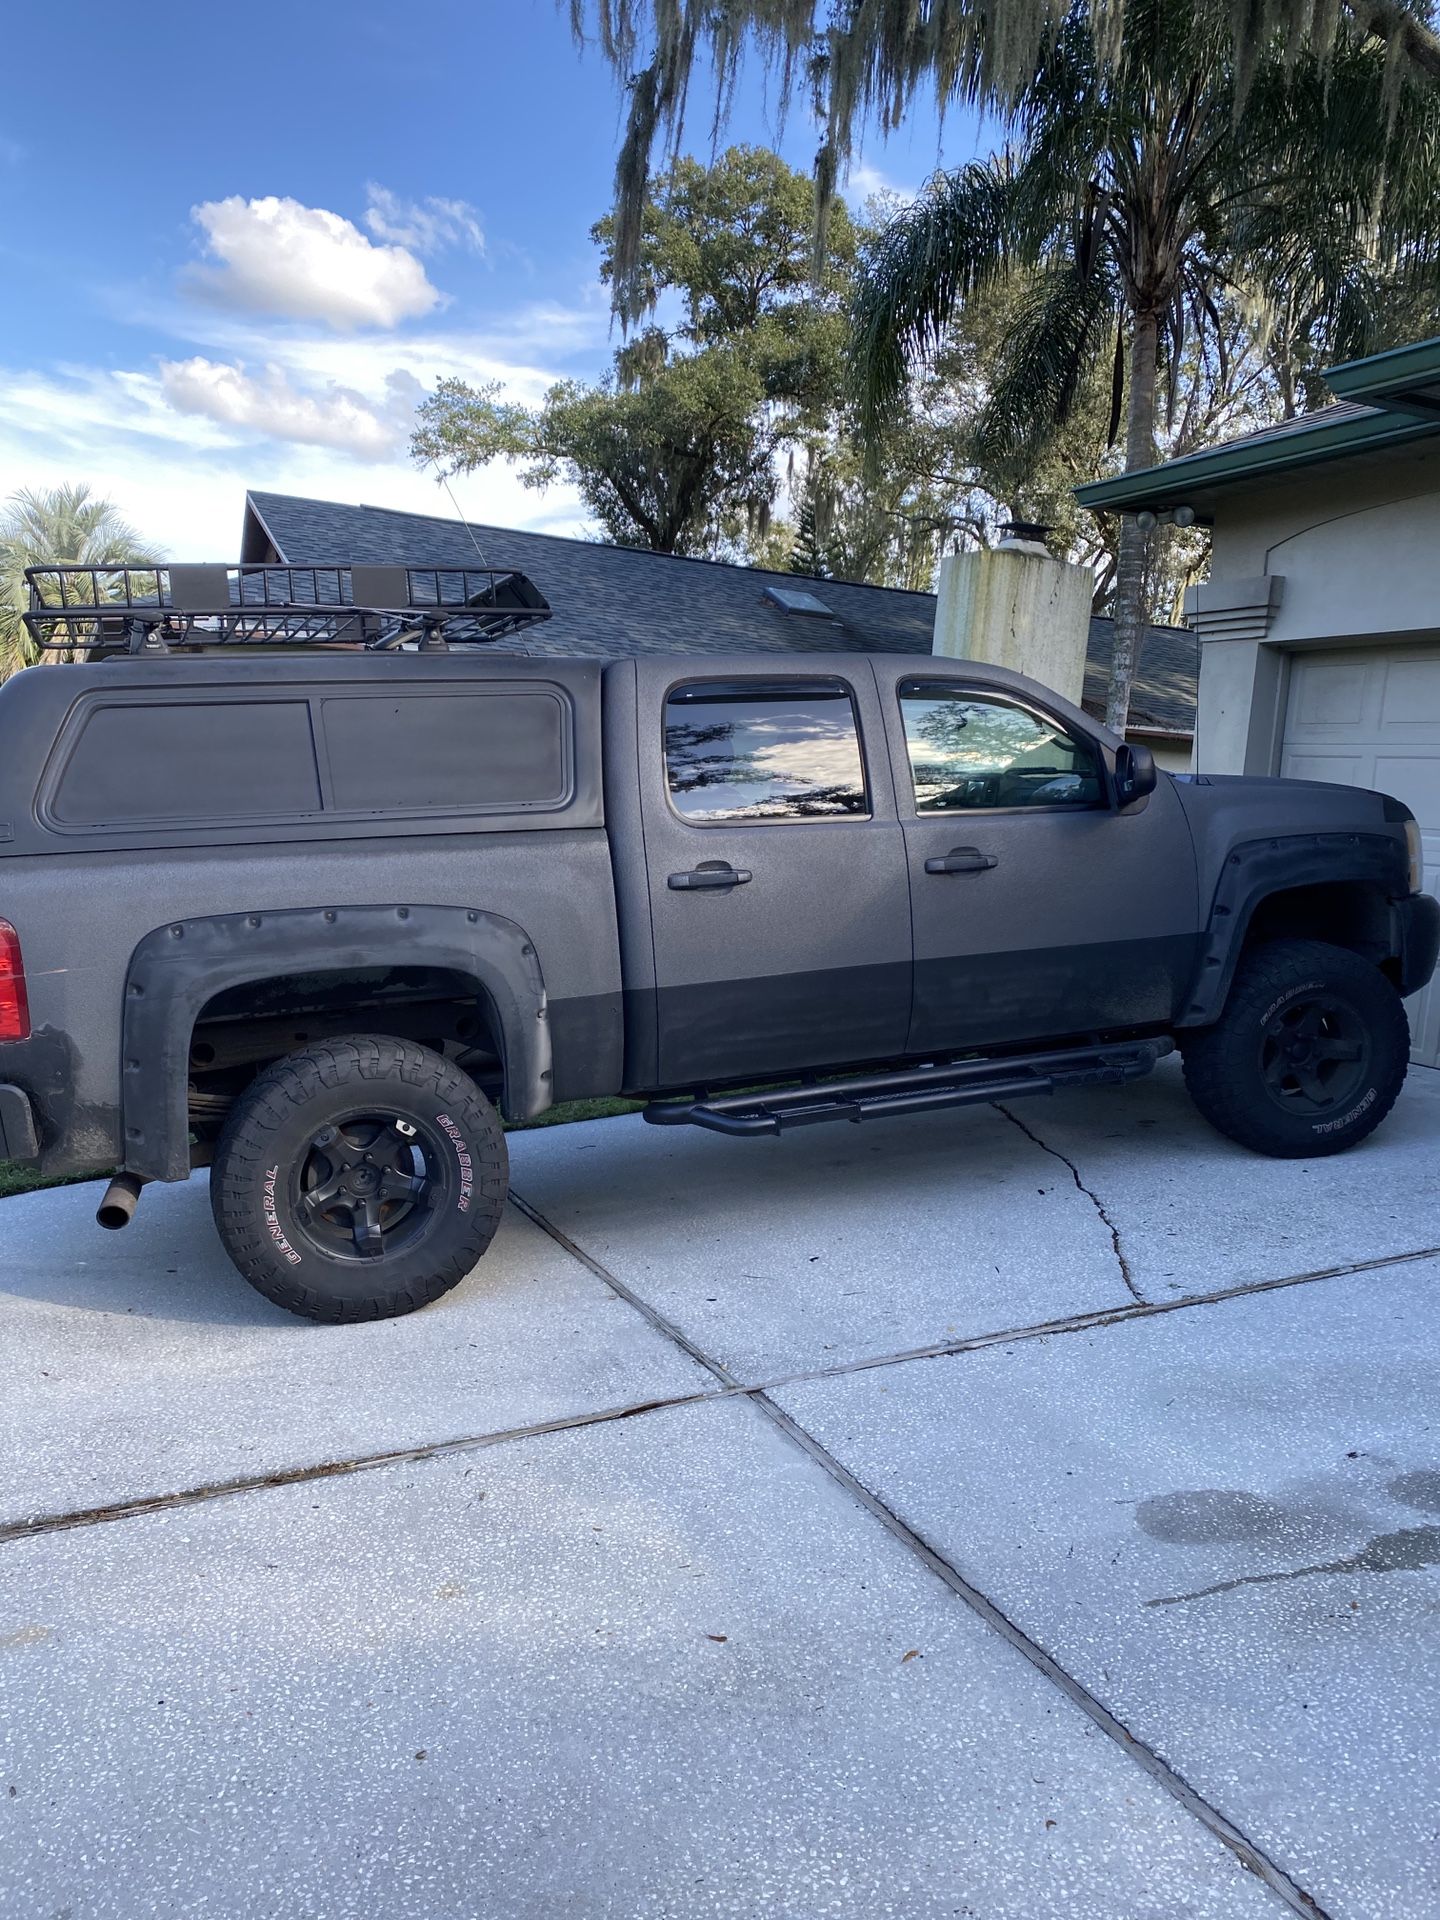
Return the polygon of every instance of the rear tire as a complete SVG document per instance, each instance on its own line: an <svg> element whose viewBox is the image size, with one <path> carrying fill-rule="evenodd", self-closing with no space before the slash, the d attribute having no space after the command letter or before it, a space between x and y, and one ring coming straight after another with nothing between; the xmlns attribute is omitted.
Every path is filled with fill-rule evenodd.
<svg viewBox="0 0 1440 1920"><path fill-rule="evenodd" d="M268 1299L300 1316L334 1323L405 1315L457 1286L488 1248L500 1221L507 1190L508 1161L504 1136L494 1108L469 1077L430 1049L396 1038L364 1035L323 1041L272 1064L236 1101L219 1142L211 1173L211 1204L220 1238L239 1272Z"/></svg>
<svg viewBox="0 0 1440 1920"><path fill-rule="evenodd" d="M1296 939L1267 942L1242 956L1224 1012L1215 1026L1181 1035L1185 1082L1198 1109L1216 1129L1243 1145L1273 1157L1312 1157L1344 1151L1369 1135L1387 1115L1403 1085L1408 1065L1409 1031L1404 1006L1394 987L1376 967L1350 950L1317 941Z"/></svg>

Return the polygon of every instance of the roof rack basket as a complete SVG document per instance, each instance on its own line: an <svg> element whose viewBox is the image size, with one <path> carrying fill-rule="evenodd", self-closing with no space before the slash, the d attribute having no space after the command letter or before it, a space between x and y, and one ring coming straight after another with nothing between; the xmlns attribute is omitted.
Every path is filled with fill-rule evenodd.
<svg viewBox="0 0 1440 1920"><path fill-rule="evenodd" d="M312 566L220 564L39 566L25 569L29 606L23 617L33 643L42 652L77 657L238 648L287 649L311 646L369 651L447 651L453 645L484 645L550 618L550 606L528 577L512 569L416 567L343 563Z"/></svg>

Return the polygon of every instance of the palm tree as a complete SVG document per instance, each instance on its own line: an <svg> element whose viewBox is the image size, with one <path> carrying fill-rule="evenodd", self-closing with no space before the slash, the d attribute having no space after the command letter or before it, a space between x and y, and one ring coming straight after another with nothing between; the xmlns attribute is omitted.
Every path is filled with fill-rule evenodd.
<svg viewBox="0 0 1440 1920"><path fill-rule="evenodd" d="M633 304L642 234L642 213L655 146L663 129L677 152L694 77L708 68L714 82L713 132L717 137L731 109L740 59L756 51L769 70L782 117L798 89L811 98L826 128L817 164L817 244L835 180L851 154L856 128L867 118L897 126L918 94L1012 110L1030 83L1035 68L1052 49L1066 12L1051 0L562 0L581 46L593 37L630 95L616 174L613 293L617 315ZM1177 0L1174 8L1216 35L1237 74L1241 101L1266 50L1279 47L1322 64L1367 41L1391 51L1391 82L1440 90L1440 38L1433 26L1430 0ZM1080 0L1078 14L1103 62L1113 56L1126 0Z"/></svg>
<svg viewBox="0 0 1440 1920"><path fill-rule="evenodd" d="M29 601L24 575L26 567L50 565L103 566L152 566L162 558L121 516L111 501L95 497L87 485L78 483L45 490L21 489L12 495L0 517L0 679L39 658L21 618Z"/></svg>
<svg viewBox="0 0 1440 1920"><path fill-rule="evenodd" d="M1432 213L1440 197L1440 97L1411 90L1388 104L1384 53L1377 47L1343 46L1324 69L1311 59L1268 61L1250 80L1244 113L1226 26L1171 0L1129 0L1118 42L1102 60L1081 3L1074 6L1008 122L1014 144L1005 155L940 176L885 230L862 272L855 301L853 357L863 419L878 430L904 392L911 370L934 354L967 296L1010 275L1026 275L1033 289L1000 355L981 432L996 449L1038 448L1066 418L1098 362L1110 357L1127 470L1153 465L1164 381L1172 401L1189 343L1224 340L1220 303L1239 297L1276 315L1303 308L1312 341L1340 358L1373 350L1381 341L1387 290L1423 288L1433 312L1440 304L1440 243ZM1147 619L1147 536L1128 514L1119 529L1114 601L1116 637L1106 723L1121 730Z"/></svg>

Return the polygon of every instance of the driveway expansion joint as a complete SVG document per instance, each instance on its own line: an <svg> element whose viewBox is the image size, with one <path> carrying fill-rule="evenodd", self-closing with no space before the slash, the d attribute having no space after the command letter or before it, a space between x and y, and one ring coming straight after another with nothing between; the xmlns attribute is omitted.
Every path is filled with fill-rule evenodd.
<svg viewBox="0 0 1440 1920"><path fill-rule="evenodd" d="M511 1199L524 1214L642 1314L653 1327L667 1333L723 1386L750 1400L777 1430L812 1460L989 1627L1009 1643L1232 1853L1295 1913L1313 1920L1331 1920L1316 1900L1225 1815L1131 1730L1095 1695L891 1507L861 1481L807 1429L775 1402L764 1388L743 1388L729 1371L547 1217L511 1191ZM1153 1308L1144 1300L1128 1314Z"/></svg>
<svg viewBox="0 0 1440 1920"><path fill-rule="evenodd" d="M1079 1192L1089 1199L1099 1218L1109 1232L1113 1251L1124 1285L1137 1303L1148 1304L1146 1297L1136 1283L1123 1248L1118 1227L1095 1191L1084 1182L1076 1165L1064 1154L1047 1143L1021 1119L999 1101L991 1103L994 1109L1018 1128L1041 1150L1062 1162L1068 1169Z"/></svg>
<svg viewBox="0 0 1440 1920"><path fill-rule="evenodd" d="M68 1511L0 1524L0 1545L49 1534L187 1508L238 1495L344 1477L396 1465L415 1464L578 1428L611 1424L662 1410L732 1397L728 1392L702 1392L657 1398L606 1409L560 1416L512 1428L274 1471L156 1495L141 1496L89 1509Z"/></svg>
<svg viewBox="0 0 1440 1920"><path fill-rule="evenodd" d="M753 1383L740 1382L723 1364L703 1352L673 1323L513 1192L511 1201L524 1214L715 1379L716 1388L571 1414L513 1427L209 1483L158 1494L134 1496L89 1509L67 1510L0 1524L0 1546L43 1535L170 1511L226 1498L444 1457L590 1426L598 1426L684 1406L744 1398L760 1400L784 1387L928 1360L957 1357L989 1348L1096 1330L1326 1280L1353 1276L1440 1257L1440 1245L1283 1277L1241 1283L1230 1288L1084 1312L1026 1326L983 1333L783 1374Z"/></svg>
<svg viewBox="0 0 1440 1920"><path fill-rule="evenodd" d="M1102 1700L1064 1667L906 1520L845 1467L827 1448L765 1394L757 1391L751 1398L773 1423L879 1522L984 1623L1020 1653L1124 1752L1296 1913L1313 1920L1332 1920L1316 1899L1148 1744L1138 1738Z"/></svg>
<svg viewBox="0 0 1440 1920"><path fill-rule="evenodd" d="M639 1313L653 1329L678 1346L691 1359L709 1373L726 1389L739 1392L750 1391L727 1367L706 1353L687 1336L679 1326L626 1284L511 1188L509 1200L529 1220L581 1263L605 1285Z"/></svg>
<svg viewBox="0 0 1440 1920"><path fill-rule="evenodd" d="M1219 1306L1255 1295L1417 1263L1440 1257L1440 1245L1290 1275L1242 1282L1230 1287L1086 1311L1020 1327L965 1336L910 1349L859 1358L771 1378L743 1391L757 1392L914 1362L958 1356L974 1351L1122 1325L1196 1308Z"/></svg>

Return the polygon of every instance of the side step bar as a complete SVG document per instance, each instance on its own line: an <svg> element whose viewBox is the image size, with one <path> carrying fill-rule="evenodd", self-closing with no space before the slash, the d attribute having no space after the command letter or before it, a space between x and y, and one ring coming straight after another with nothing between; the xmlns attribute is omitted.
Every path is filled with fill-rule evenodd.
<svg viewBox="0 0 1440 1920"><path fill-rule="evenodd" d="M1074 1087L1118 1084L1144 1076L1175 1046L1167 1037L1134 1042L1087 1046L1026 1055L954 1061L920 1068L708 1098L654 1101L645 1107L642 1118L654 1125L695 1125L729 1135L776 1135L789 1128L836 1120L852 1121L994 1101Z"/></svg>

